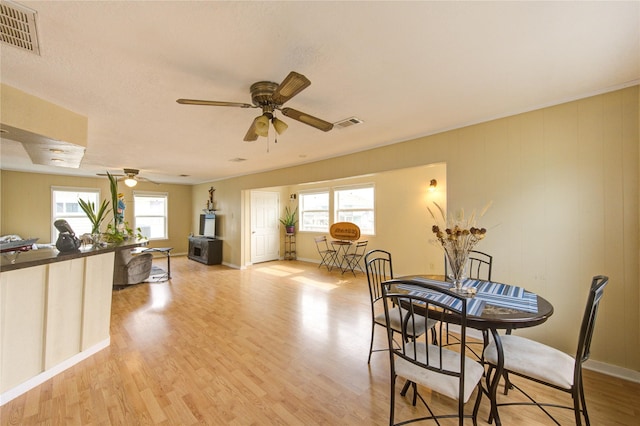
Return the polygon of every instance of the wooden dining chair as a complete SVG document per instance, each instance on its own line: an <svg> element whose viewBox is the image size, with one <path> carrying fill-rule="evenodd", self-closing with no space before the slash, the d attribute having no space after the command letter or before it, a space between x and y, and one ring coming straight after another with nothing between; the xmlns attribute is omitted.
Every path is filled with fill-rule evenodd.
<svg viewBox="0 0 640 426"><path fill-rule="evenodd" d="M489 366L488 378L498 363L498 356L501 345L504 362L505 396L512 387L525 395L532 402L526 403L516 402L496 404L499 406L510 405L534 405L540 408L555 422L559 424L545 407L552 407L570 409L574 411L576 425L581 425L581 414L584 418L586 425L590 425L585 398L582 375L582 364L589 359L591 342L594 330L598 307L609 279L605 276L594 276L592 281L580 330L577 349L575 358L559 350L539 342L515 335L506 335L501 337L499 342L494 341L487 346L484 357ZM538 402L521 388L515 385L510 379L513 374L570 394L573 400L573 406L564 406Z"/></svg>
<svg viewBox="0 0 640 426"><path fill-rule="evenodd" d="M396 379L400 377L458 401L457 413L435 414L425 399L414 389L418 397L427 409L427 413L419 413L417 418L403 421L399 424L425 420L434 420L439 424L438 419L457 417L460 425L464 425L464 418L472 418L475 426L479 407L483 393L481 382L485 368L478 362L464 355L465 351L467 320L467 299L462 295L457 294L442 286L427 283L419 284L401 280L391 280L382 283L382 296L385 313L388 342L390 350L390 372L391 376L389 425L395 425L395 407ZM448 346L439 338L439 343L435 343L425 335L409 339L410 333L417 328L427 328L432 321L443 325L445 319L452 316L460 319L460 338L459 347L455 348ZM391 327L393 316L405 317L401 329L403 337L400 345L393 345L393 337L395 330ZM396 285L409 284L421 288L430 294L406 293L398 290ZM465 414L464 407L476 388L477 394L472 414ZM416 412L417 408L409 411Z"/></svg>
<svg viewBox="0 0 640 426"><path fill-rule="evenodd" d="M324 264L327 268L330 272L335 262L336 250L329 248L326 236L320 236L314 238L317 249L321 259L319 266L318 265L319 269Z"/></svg>

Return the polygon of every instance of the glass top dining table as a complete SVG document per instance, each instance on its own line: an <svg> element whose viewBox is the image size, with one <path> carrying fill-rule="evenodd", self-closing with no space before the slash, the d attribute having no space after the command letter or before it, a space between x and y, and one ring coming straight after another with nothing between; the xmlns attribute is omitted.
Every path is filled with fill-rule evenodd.
<svg viewBox="0 0 640 426"><path fill-rule="evenodd" d="M492 406L491 415L498 426L501 424L496 405L496 396L498 384L503 371L504 358L500 338L499 330L505 330L509 333L514 329L532 327L544 323L554 312L553 306L544 298L521 287L496 282L473 279L466 279L463 283L463 288L468 290L464 293L467 297L467 327L491 333L498 349L498 361L493 378L487 378L488 391ZM449 289L454 285L441 275L411 275L391 280L393 291L417 294L429 297L428 292L421 284L437 285ZM452 323L456 323L456 317L446 319Z"/></svg>

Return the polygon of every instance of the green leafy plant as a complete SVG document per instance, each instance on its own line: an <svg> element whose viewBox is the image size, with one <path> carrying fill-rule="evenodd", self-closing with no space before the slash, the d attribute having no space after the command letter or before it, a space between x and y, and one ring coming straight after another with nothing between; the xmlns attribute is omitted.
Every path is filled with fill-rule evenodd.
<svg viewBox="0 0 640 426"><path fill-rule="evenodd" d="M78 199L78 202L81 208L87 216L90 221L92 225L91 233L96 234L100 233L100 227L105 218L109 211L108 204L107 200L103 200L100 206L96 212L95 205L92 201L86 201L82 199Z"/></svg>
<svg viewBox="0 0 640 426"><path fill-rule="evenodd" d="M283 217L279 219L282 224L286 227L290 227L295 226L295 225L298 221L297 216L297 206L292 212L289 207L288 205L285 209L285 213Z"/></svg>
<svg viewBox="0 0 640 426"><path fill-rule="evenodd" d="M129 227L128 222L124 222L124 230L120 230L111 223L108 224L107 229L103 236L106 242L113 243L120 243L130 238L143 239L145 238L140 228L136 228L135 231Z"/></svg>

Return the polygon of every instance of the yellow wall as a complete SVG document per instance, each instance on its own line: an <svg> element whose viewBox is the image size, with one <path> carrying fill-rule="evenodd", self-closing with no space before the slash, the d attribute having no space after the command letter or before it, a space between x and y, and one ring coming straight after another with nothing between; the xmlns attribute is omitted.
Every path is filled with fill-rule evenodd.
<svg viewBox="0 0 640 426"><path fill-rule="evenodd" d="M2 191L1 198L0 235L17 234L25 238L39 238L38 243L50 243L52 222L51 217L51 187L75 187L100 189L101 197L111 202L108 178L94 178L18 172L2 170L0 183ZM190 186L162 184L157 185L146 182L140 182L133 189L119 183L119 191L124 194L127 207L125 211L125 219L132 228L134 223L133 200L133 190L166 193L169 198L169 238L165 240L154 240L149 243L149 247L174 247L173 254L188 253L188 237L191 227L192 190ZM106 229L107 224L105 220L102 230ZM112 215L108 214L107 220L112 220Z"/></svg>
<svg viewBox="0 0 640 426"><path fill-rule="evenodd" d="M285 186L289 192L297 184L324 181L446 162L447 203L450 209L480 209L489 199L494 203L482 222L490 230L481 248L494 256L494 276L496 280L517 284L540 294L554 305L555 313L545 325L520 331L571 353L575 351L578 329L591 276L606 273L611 279L601 309L593 345L592 359L640 372L640 244L639 182L640 144L640 95L637 85L629 88L556 106L346 156L284 169L193 186L193 216L201 209L209 187L215 186L220 219L218 234L224 241L223 262L242 267L248 260L243 258L242 211L242 192L250 189ZM400 268L409 272L426 271L429 263L414 257L415 248L424 246L422 214L426 215L426 201L407 204L421 214L404 214L395 206L398 200L377 204L377 216L392 218L402 213L403 225L417 230L412 238L394 246L394 263L411 258L413 263ZM384 182L391 188L402 188L405 183L400 172ZM380 233L392 233L398 220L377 222ZM309 244L302 233L298 240L303 247ZM433 262L441 262L441 254Z"/></svg>

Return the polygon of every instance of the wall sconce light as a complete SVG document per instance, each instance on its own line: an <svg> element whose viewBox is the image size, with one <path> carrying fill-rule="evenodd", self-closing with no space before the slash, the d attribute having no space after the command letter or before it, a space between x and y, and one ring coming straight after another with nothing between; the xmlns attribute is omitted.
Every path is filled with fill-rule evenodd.
<svg viewBox="0 0 640 426"><path fill-rule="evenodd" d="M292 194L290 194L290 201L295 201L297 197L298 196L294 193Z"/></svg>
<svg viewBox="0 0 640 426"><path fill-rule="evenodd" d="M431 179L429 187L429 191L435 191L437 186L437 180L435 179Z"/></svg>

